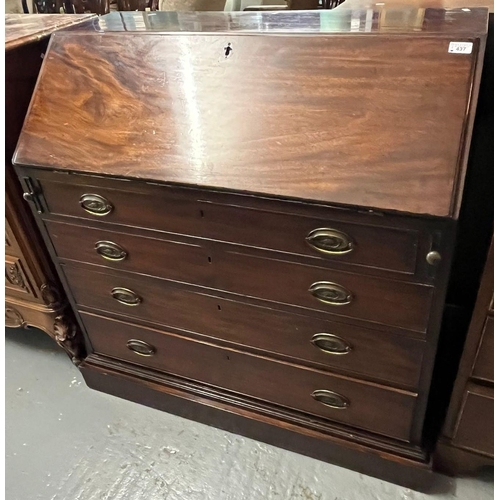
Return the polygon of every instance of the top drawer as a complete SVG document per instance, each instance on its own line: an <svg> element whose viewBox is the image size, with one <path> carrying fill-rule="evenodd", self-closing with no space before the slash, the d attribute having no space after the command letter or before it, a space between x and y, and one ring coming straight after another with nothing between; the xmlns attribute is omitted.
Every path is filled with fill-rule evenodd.
<svg viewBox="0 0 500 500"><path fill-rule="evenodd" d="M106 179L76 178L64 176L64 182L59 181L61 174L40 173L41 189L47 210L54 214L96 220L109 223L153 229L173 233L190 235L249 246L264 248L317 260L334 266L353 265L393 271L407 276L415 273L419 246L429 248L426 238L430 237L419 230L398 227L382 218L353 213L338 209L274 200L262 200L241 196ZM380 226L364 223L368 220L376 219Z"/></svg>

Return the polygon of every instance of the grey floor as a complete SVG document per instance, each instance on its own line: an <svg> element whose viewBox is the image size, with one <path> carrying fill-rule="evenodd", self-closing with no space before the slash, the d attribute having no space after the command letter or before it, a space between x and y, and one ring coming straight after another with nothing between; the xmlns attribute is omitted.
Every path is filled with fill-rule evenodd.
<svg viewBox="0 0 500 500"><path fill-rule="evenodd" d="M454 480L441 476L437 478L436 494L426 495L219 430L96 392L87 388L79 372L46 335L38 331L6 330L6 500L268 500L422 500L427 498L473 500L493 499L493 477Z"/></svg>

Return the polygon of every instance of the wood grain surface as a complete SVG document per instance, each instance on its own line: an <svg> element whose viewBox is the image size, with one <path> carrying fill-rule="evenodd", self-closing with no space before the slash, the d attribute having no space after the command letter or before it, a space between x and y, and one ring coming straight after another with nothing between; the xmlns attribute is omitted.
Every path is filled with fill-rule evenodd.
<svg viewBox="0 0 500 500"><path fill-rule="evenodd" d="M140 192L132 192L130 183L116 181L112 189L102 185L96 186L68 182L67 176L60 178L41 179L38 171L37 176L48 213L82 219L86 219L101 223L119 224L125 227L145 228L212 239L279 251L288 254L308 256L323 265L327 262L391 270L410 276L415 274L419 243L429 248L424 231L406 227L387 227L387 221L379 217L363 218L356 214L355 220L350 224L338 219L338 211L325 209L323 217L315 217L312 206L308 216L297 213L286 213L287 206L282 204L261 208L241 206L245 200L240 198L228 199L207 192L170 188L134 183L134 187L139 187ZM327 254L319 251L307 243L306 238L312 231L321 228L330 228L343 232L353 244L352 252ZM81 196L90 193L98 194L107 200L113 208L106 216L97 216L84 210L80 204Z"/></svg>
<svg viewBox="0 0 500 500"><path fill-rule="evenodd" d="M281 196L439 216L456 215L456 179L461 175L463 136L468 115L472 79L479 41L466 36L447 37L370 35L305 36L195 35L135 35L64 33L54 36L14 161L19 164ZM448 53L449 42L471 41L476 45L471 55ZM231 43L230 57L225 57L227 43ZM72 99L60 99L61 94L70 94Z"/></svg>
<svg viewBox="0 0 500 500"><path fill-rule="evenodd" d="M143 328L83 312L82 317L96 352L102 354L209 384L218 387L326 418L335 422L340 422L405 441L409 440L413 409L415 405L416 394L383 386L276 361L180 337L169 332ZM317 389L334 391L349 399L349 407L340 410L321 404L310 396ZM140 356L126 348L129 339L137 339L156 347L156 353L150 357ZM107 331L107 336L101 335L101 331Z"/></svg>
<svg viewBox="0 0 500 500"><path fill-rule="evenodd" d="M211 294L173 286L163 280L133 276L124 274L118 275L92 271L87 268L64 264L63 268L78 308L96 311L106 311L106 315L115 315L127 318L137 324L143 322L150 326L162 325L188 336L194 336L202 340L217 341L235 348L289 360L298 360L302 364L312 364L331 371L350 374L364 379L373 380L405 389L417 389L422 365L425 342L412 336L412 331L397 335L344 323L334 322L308 315L295 314L252 305ZM324 351L311 342L313 335L324 332L338 336L350 345L352 350L346 354L336 355ZM117 284L134 291L143 299L139 307L127 307L114 300L110 292Z"/></svg>
<svg viewBox="0 0 500 500"><path fill-rule="evenodd" d="M89 20L96 15L92 14L85 14L81 15L67 14L5 14L5 50L11 50L24 44L34 42L48 36L56 30L83 22Z"/></svg>
<svg viewBox="0 0 500 500"><path fill-rule="evenodd" d="M263 300L278 304L286 304L334 318L352 318L423 333L427 331L434 290L431 286L371 277L312 266L292 263L268 256L259 256L250 251L219 243L208 244L204 239L193 239L186 241L147 238L109 231L52 222L46 222L47 229L59 259L88 263L96 266L167 279ZM353 297L351 302L340 306L321 302L308 291L311 284L325 281L337 284L349 290ZM127 258L117 262L104 259L94 250L97 241L113 242L126 250ZM89 293L92 293L93 284L89 282Z"/></svg>
<svg viewBox="0 0 500 500"><path fill-rule="evenodd" d="M398 0L384 3L368 0L360 6L361 0L353 0L342 3L342 9L303 11L299 13L291 11L231 12L158 11L154 12L112 12L105 16L97 17L91 21L92 31L103 33L118 32L125 34L132 34L140 32L175 33L208 33L303 34L376 33L383 33L415 35L419 33L442 35L481 34L485 32L487 10L487 2L482 5L467 5L476 8L464 12L460 7L466 6L456 0L457 6L440 6L437 0ZM470 4L480 0L471 0Z"/></svg>

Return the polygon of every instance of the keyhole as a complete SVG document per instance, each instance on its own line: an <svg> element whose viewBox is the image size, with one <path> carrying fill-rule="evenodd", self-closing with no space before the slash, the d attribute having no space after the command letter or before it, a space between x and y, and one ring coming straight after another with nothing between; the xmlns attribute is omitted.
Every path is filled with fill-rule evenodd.
<svg viewBox="0 0 500 500"><path fill-rule="evenodd" d="M226 47L224 49L226 58L229 57L232 51L231 43L228 43Z"/></svg>

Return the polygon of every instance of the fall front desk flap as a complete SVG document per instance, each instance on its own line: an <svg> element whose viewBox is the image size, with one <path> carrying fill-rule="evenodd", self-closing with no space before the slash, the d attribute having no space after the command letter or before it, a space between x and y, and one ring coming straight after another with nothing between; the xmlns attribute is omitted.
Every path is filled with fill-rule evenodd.
<svg viewBox="0 0 500 500"><path fill-rule="evenodd" d="M326 203L456 218L459 208L487 26L487 9L416 9L409 17L375 5L366 11L252 12L231 13L123 12L100 17L74 31L53 35L14 159L16 163L56 169L302 199Z"/></svg>

